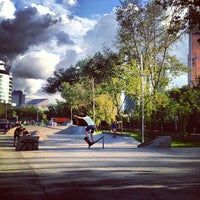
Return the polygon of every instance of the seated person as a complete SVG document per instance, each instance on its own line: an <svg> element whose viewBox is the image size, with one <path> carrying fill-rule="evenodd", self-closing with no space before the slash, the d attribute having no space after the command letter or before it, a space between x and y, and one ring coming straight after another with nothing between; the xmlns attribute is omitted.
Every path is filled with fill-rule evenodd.
<svg viewBox="0 0 200 200"><path fill-rule="evenodd" d="M19 137L22 133L24 130L24 129L21 125L15 129L14 134L14 146L16 146L17 139L19 139Z"/></svg>
<svg viewBox="0 0 200 200"><path fill-rule="evenodd" d="M29 132L26 130L23 131L23 136L30 136Z"/></svg>

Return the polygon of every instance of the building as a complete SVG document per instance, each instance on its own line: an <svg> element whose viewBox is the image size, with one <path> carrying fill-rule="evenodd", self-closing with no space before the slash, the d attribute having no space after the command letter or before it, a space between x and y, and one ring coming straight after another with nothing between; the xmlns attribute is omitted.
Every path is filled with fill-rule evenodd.
<svg viewBox="0 0 200 200"><path fill-rule="evenodd" d="M190 71L188 75L188 82L189 84L193 82L195 85L198 78L200 75L200 43L197 41L200 36L196 34L192 33L189 36L189 63Z"/></svg>
<svg viewBox="0 0 200 200"><path fill-rule="evenodd" d="M198 25L191 25L192 28L191 28L189 36L189 50L188 63L190 70L188 74L188 84L194 83L195 84L196 84L200 75L200 35L199 31L200 27L198 27ZM191 9L190 10L191 15L193 11L192 9Z"/></svg>
<svg viewBox="0 0 200 200"><path fill-rule="evenodd" d="M33 99L29 101L26 103L26 106L34 106L39 108L40 107L47 107L48 105L48 99Z"/></svg>
<svg viewBox="0 0 200 200"><path fill-rule="evenodd" d="M10 68L4 61L0 60L0 103L7 104L11 104L12 102L12 85L13 79L11 74L10 76L9 70L10 72Z"/></svg>
<svg viewBox="0 0 200 200"><path fill-rule="evenodd" d="M24 105L25 103L25 96L22 91L18 90L14 90L12 93L12 105L15 107L19 107Z"/></svg>

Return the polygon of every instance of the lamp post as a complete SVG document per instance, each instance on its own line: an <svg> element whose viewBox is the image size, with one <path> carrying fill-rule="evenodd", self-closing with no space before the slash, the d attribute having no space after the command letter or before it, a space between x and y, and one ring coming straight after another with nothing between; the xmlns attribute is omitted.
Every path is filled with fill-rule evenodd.
<svg viewBox="0 0 200 200"><path fill-rule="evenodd" d="M140 58L141 72L142 70L141 79L141 85L142 89L141 93L142 103L142 129L141 127L142 131L141 129L142 135L142 143L144 143L144 134L145 126L144 117L145 119L144 112L144 75L143 71L144 73L143 66L143 55L141 54Z"/></svg>
<svg viewBox="0 0 200 200"><path fill-rule="evenodd" d="M92 80L92 93L93 107L93 120L95 124L95 91L94 78Z"/></svg>

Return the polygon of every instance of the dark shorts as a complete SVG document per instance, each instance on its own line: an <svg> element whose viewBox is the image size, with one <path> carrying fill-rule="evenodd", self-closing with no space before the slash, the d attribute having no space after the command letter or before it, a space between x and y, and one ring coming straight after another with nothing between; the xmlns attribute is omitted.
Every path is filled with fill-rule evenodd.
<svg viewBox="0 0 200 200"><path fill-rule="evenodd" d="M89 125L91 126L87 126L85 130L88 132L89 131L91 131L91 133L95 133L94 132L96 128L94 125Z"/></svg>

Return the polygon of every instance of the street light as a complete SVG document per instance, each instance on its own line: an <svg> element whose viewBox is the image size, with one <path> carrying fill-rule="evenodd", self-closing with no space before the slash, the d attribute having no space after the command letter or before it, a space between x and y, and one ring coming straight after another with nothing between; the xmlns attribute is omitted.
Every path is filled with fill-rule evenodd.
<svg viewBox="0 0 200 200"><path fill-rule="evenodd" d="M92 94L93 108L93 120L95 124L95 119L96 121L95 116L95 88L94 77L92 80Z"/></svg>
<svg viewBox="0 0 200 200"><path fill-rule="evenodd" d="M141 130L142 134L142 143L144 143L144 132L145 128L144 115L144 75L143 71L144 73L143 66L143 57L141 53L140 60L141 69L142 73L141 76L142 93L141 91L142 95L141 93L142 99L142 132Z"/></svg>

